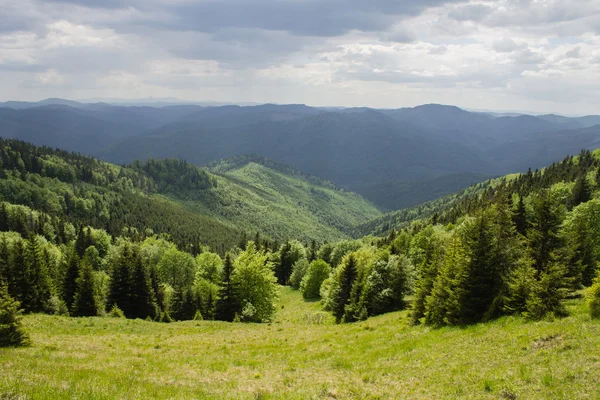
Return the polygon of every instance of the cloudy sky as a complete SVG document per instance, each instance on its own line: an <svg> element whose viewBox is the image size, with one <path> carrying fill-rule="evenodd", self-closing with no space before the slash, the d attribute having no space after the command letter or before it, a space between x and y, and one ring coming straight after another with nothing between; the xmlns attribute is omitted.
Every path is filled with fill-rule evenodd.
<svg viewBox="0 0 600 400"><path fill-rule="evenodd" d="M168 97L199 101L303 103L312 105L398 107L429 103L453 104L467 108L545 112L571 114L600 113L600 0L509 0L487 1L397 0L0 0L0 100L38 100L52 96L75 99Z"/></svg>

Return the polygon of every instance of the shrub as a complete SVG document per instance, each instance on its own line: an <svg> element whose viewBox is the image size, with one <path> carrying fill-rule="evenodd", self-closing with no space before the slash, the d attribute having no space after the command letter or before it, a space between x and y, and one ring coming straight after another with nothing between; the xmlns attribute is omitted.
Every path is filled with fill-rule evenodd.
<svg viewBox="0 0 600 400"><path fill-rule="evenodd" d="M121 309L115 304L113 306L107 315L110 317L115 318L125 318L125 315Z"/></svg>
<svg viewBox="0 0 600 400"><path fill-rule="evenodd" d="M590 310L590 314L591 318L596 319L600 319L600 278L596 278L594 284L589 288L588 295L588 303Z"/></svg>

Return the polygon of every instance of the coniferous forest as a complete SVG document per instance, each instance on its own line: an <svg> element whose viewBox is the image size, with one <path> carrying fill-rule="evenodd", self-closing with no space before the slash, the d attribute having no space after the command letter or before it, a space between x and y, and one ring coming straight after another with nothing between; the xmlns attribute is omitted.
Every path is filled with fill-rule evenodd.
<svg viewBox="0 0 600 400"><path fill-rule="evenodd" d="M289 285L308 299L320 299L323 309L331 313L338 323L364 320L372 316L404 309L410 296L412 323L436 326L469 324L495 319L504 315L522 315L534 320L567 314L563 301L595 283L600 253L599 152L583 151L541 170L491 180L429 205L404 212L398 228L389 228L383 237L372 236L328 242L290 237L281 242L256 232L254 236L184 208L166 197L162 200L153 194L180 192L199 193L218 184L215 176L184 161L173 160L138 162L124 168L75 154L5 139L1 143L2 178L0 182L0 275L8 295L19 303L24 312L79 316L120 316L166 322L181 320L210 320L266 322L273 320L279 285ZM395 215L379 219L387 225Z"/></svg>
<svg viewBox="0 0 600 400"><path fill-rule="evenodd" d="M39 329L67 321L105 321L104 331L127 332L117 321L152 324L148 334L170 326L182 334L186 321L222 332L218 321L231 322L224 330L235 332L238 326L283 324L282 329L328 325L368 332L376 326L394 336L397 314L408 329L433 328L489 326L490 333L517 317L515 329L539 329L537 324L566 324L571 331L583 315L591 322L600 317L600 152L584 150L540 170L491 179L457 193L413 208L382 214L362 198L332 184L261 157L246 156L229 159L204 168L175 159L136 161L123 167L77 154L2 138L0 156L0 346L35 348L55 335L43 340ZM261 213L248 213L266 197L272 199ZM293 208L285 192L295 187L294 198L304 199ZM231 190L263 197L224 197ZM541 343L563 340L558 334L541 337ZM413 331L423 340L433 337L428 331ZM332 208L315 209L321 202L335 202ZM309 222L316 221L331 230L321 231ZM313 328L305 333L326 342ZM516 391L505 386L502 392L512 396ZM253 337L239 332L242 343ZM78 329L67 324L65 335ZM218 213L214 207L215 202L224 208ZM287 340L267 336L262 340ZM248 227L265 228L251 232Z"/></svg>

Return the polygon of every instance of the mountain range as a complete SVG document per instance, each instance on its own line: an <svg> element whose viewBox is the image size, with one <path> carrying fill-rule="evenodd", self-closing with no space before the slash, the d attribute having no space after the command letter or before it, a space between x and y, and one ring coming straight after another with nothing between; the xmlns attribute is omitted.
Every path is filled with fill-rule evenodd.
<svg viewBox="0 0 600 400"><path fill-rule="evenodd" d="M342 108L319 108L300 105L219 106L175 105L160 107L81 103L58 99L50 99L37 103L9 102L0 104L0 137L21 139L36 144L62 148L121 164L152 158L180 158L198 165L207 165L229 157L252 154L292 166L300 171L332 182L340 187L359 193L385 211L409 207L453 192L490 177L539 168L581 150L600 147L600 116L570 117L555 115L500 115L466 111L457 107L432 104L398 109Z"/></svg>

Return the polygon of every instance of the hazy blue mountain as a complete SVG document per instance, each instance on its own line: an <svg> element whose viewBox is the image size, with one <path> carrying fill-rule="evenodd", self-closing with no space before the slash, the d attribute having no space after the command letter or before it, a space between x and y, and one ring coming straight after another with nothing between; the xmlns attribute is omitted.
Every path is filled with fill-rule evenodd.
<svg viewBox="0 0 600 400"><path fill-rule="evenodd" d="M463 188L479 176L493 176L540 167L566 154L597 146L600 139L600 116L570 118L557 115L530 116L526 115L505 116L466 111L457 107L431 104L410 108L378 110L367 108L315 108L300 104L280 105L202 107L195 105L179 105L160 107L138 106L124 106L102 103L80 103L59 99L49 99L36 103L8 102L0 111L0 135L85 153L118 163L127 163L137 159L176 157L201 165L244 154L254 154L293 166L303 172L329 180L340 186L359 192L385 209L411 205Z"/></svg>

